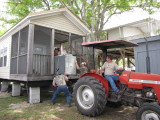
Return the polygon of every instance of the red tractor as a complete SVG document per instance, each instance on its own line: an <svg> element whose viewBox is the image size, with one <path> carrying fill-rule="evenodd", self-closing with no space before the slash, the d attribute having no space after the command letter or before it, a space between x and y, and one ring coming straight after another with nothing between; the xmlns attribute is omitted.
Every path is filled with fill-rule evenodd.
<svg viewBox="0 0 160 120"><path fill-rule="evenodd" d="M160 75L140 73L125 71L124 70L120 76L120 80L119 83L116 83L119 88L121 92L121 94L120 95L116 95L112 90L110 87L109 83L106 81L104 77L98 74L94 73L87 73L85 74L75 83L73 91L75 102L76 105L79 112L84 115L93 117L99 115L103 112L105 108L107 103L118 106L125 105L137 106L139 108L136 115L137 119L138 120L160 120L160 105L159 107L160 101ZM128 46L132 46L136 44L123 40L111 40L113 41L107 41L90 43L86 43L82 44L85 46L89 46L103 48L107 46L108 49L111 45L113 49L113 47L117 47L118 43L128 47Z"/></svg>

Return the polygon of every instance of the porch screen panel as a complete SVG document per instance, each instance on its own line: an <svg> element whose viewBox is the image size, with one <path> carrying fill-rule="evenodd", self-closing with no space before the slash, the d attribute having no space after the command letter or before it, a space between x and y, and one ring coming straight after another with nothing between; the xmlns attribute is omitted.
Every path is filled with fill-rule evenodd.
<svg viewBox="0 0 160 120"><path fill-rule="evenodd" d="M18 51L18 42L19 36L19 32L15 33L12 37L12 42L11 55L11 66L10 73L13 74L17 74L17 65Z"/></svg>
<svg viewBox="0 0 160 120"><path fill-rule="evenodd" d="M3 57L0 57L0 67L4 66L3 65Z"/></svg>
<svg viewBox="0 0 160 120"><path fill-rule="evenodd" d="M18 74L26 74L27 72L27 58L28 44L28 34L29 26L26 27L21 30L20 31L19 47L19 52L18 67Z"/></svg>
<svg viewBox="0 0 160 120"><path fill-rule="evenodd" d="M83 49L82 45L81 45L83 41L83 37L75 34L71 34L71 39L72 45L71 43L72 47L71 48L72 54L76 56L78 64L79 64L83 61L85 60L82 58L86 58L83 56Z"/></svg>
<svg viewBox="0 0 160 120"><path fill-rule="evenodd" d="M26 27L20 31L20 40L19 45L20 43L19 48L19 55L22 55L27 53L28 47L28 31L29 27L28 26Z"/></svg>
<svg viewBox="0 0 160 120"><path fill-rule="evenodd" d="M33 74L40 75L50 75L51 63L50 61L51 57L51 37L52 29L39 26L35 26L34 37L34 43L33 54L34 52L33 57Z"/></svg>
<svg viewBox="0 0 160 120"><path fill-rule="evenodd" d="M18 74L26 74L27 70L26 67L27 69L27 55L23 55L25 56L20 56L19 59L18 63L19 61L18 70Z"/></svg>
<svg viewBox="0 0 160 120"><path fill-rule="evenodd" d="M10 70L11 74L26 74L27 68L27 59L28 43L28 34L29 26L26 26L26 27L22 29L16 33L12 36L12 42L11 57L11 68Z"/></svg>
<svg viewBox="0 0 160 120"><path fill-rule="evenodd" d="M17 74L17 57L13 58L12 57L11 64L10 73L13 74Z"/></svg>
<svg viewBox="0 0 160 120"><path fill-rule="evenodd" d="M11 55L12 57L16 57L18 54L18 44L19 32L18 32L12 36L12 48Z"/></svg>
<svg viewBox="0 0 160 120"><path fill-rule="evenodd" d="M82 45L81 45L83 41L83 37L78 35L72 34L71 37L72 45L73 49L72 50L72 54L78 54L76 55L81 54L82 55L83 54L83 50Z"/></svg>

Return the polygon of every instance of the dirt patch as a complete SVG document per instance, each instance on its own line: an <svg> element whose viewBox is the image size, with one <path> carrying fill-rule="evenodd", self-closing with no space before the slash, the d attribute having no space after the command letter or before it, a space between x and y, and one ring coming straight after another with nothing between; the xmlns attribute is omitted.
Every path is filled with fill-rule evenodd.
<svg viewBox="0 0 160 120"><path fill-rule="evenodd" d="M0 98L10 97L11 95L11 93L5 92L0 92Z"/></svg>

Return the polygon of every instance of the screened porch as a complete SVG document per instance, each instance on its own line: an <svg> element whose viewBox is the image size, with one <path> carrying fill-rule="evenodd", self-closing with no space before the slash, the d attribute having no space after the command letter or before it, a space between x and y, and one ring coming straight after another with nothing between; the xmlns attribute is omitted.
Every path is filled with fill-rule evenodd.
<svg viewBox="0 0 160 120"><path fill-rule="evenodd" d="M31 81L46 80L50 80L52 79L54 74L55 74L54 65L54 52L55 48L59 48L61 50L60 51L59 55L70 54L71 54L77 57L78 62L82 61L80 56L83 54L83 49L81 45L82 42L84 41L85 37L67 32L49 28L31 24L15 33L12 37L11 62L11 66L10 73L11 79L16 80Z"/></svg>

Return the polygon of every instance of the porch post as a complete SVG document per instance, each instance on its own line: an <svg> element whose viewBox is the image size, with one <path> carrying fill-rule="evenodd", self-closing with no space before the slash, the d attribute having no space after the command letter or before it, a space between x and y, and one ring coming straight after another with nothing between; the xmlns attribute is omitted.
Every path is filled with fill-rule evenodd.
<svg viewBox="0 0 160 120"><path fill-rule="evenodd" d="M71 54L72 52L72 46L71 48L72 44L71 33L69 33L69 37L68 46L69 46L68 53Z"/></svg>
<svg viewBox="0 0 160 120"><path fill-rule="evenodd" d="M27 73L28 75L33 73L32 64L33 66L33 51L34 37L34 29L35 25L33 24L29 24L28 40L28 50L27 63Z"/></svg>
<svg viewBox="0 0 160 120"><path fill-rule="evenodd" d="M54 49L55 35L55 29L52 29L51 43L51 74L54 74Z"/></svg>
<svg viewBox="0 0 160 120"><path fill-rule="evenodd" d="M94 47L90 47L90 54L89 52L90 58L90 62L89 60L90 64L90 70L93 69L95 69L95 65L94 54Z"/></svg>

